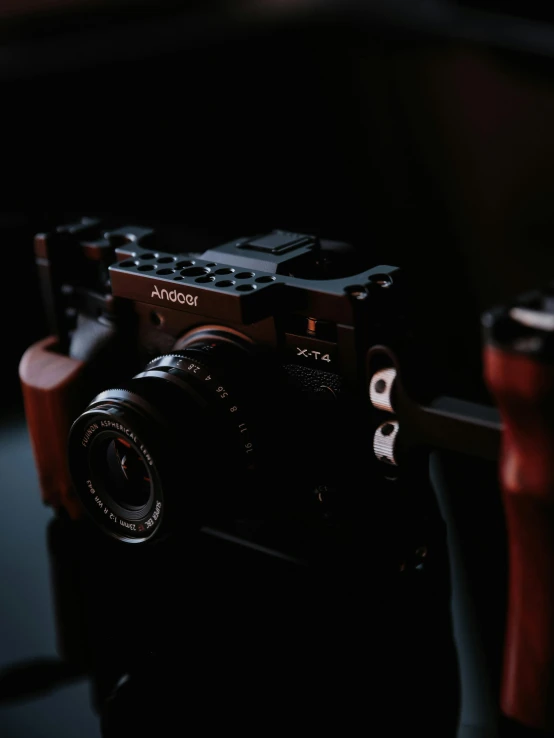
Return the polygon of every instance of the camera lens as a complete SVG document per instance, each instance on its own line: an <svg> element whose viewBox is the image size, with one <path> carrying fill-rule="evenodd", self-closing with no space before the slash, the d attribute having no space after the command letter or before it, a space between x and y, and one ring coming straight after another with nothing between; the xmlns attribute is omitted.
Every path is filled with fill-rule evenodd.
<svg viewBox="0 0 554 738"><path fill-rule="evenodd" d="M103 477L105 489L115 503L125 509L132 511L138 510L147 505L151 495L151 477L144 458L136 452L129 442L121 438L115 437L100 441L98 450L96 452L97 459L93 463L97 464L97 473L99 477Z"/></svg>
<svg viewBox="0 0 554 738"><path fill-rule="evenodd" d="M117 388L100 393L73 424L69 439L69 465L76 491L85 508L104 531L118 539L130 542L142 542L176 529L187 529L207 512L217 513L220 505L228 505L231 499L229 481L239 472L254 468L255 444L248 397L252 390L253 363L246 345L222 332L208 331L182 350L155 358L137 375Z"/></svg>

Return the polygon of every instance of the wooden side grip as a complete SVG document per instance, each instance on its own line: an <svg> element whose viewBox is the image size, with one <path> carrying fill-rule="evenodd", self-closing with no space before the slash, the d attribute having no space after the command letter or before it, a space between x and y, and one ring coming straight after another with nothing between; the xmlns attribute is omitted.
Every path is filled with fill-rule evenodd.
<svg viewBox="0 0 554 738"><path fill-rule="evenodd" d="M85 363L56 352L58 344L57 338L50 337L33 344L23 355L19 367L26 417L43 499L45 503L56 508L64 507L73 519L82 518L83 512L81 504L73 490L67 462L67 441L71 424L82 408L82 401L85 382L83 376Z"/></svg>
<svg viewBox="0 0 554 738"><path fill-rule="evenodd" d="M554 365L526 355L520 355L487 345L484 355L486 380L497 401L504 425L500 466L500 474L509 545L509 583L503 678L501 704L504 714L527 726L549 731L554 731Z"/></svg>

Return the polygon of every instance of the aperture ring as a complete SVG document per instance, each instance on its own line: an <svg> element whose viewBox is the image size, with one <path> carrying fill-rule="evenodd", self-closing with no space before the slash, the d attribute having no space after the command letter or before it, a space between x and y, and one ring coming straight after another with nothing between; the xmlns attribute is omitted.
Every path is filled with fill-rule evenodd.
<svg viewBox="0 0 554 738"><path fill-rule="evenodd" d="M233 387L224 382L210 369L196 359L189 356L184 352L180 354L171 354L158 357L147 365L146 371L136 377L145 379L149 376L159 376L164 371L168 380L181 378L181 384L186 385L191 379L202 393L215 403L215 408L223 415L234 430L238 438L239 448L242 452L249 466L253 464L255 451L247 417L243 409L241 401L237 398Z"/></svg>

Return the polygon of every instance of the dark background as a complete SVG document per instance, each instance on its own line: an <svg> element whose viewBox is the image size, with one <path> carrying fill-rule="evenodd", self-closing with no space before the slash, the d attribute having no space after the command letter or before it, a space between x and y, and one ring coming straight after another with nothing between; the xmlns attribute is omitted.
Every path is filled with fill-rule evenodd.
<svg viewBox="0 0 554 738"><path fill-rule="evenodd" d="M121 222L181 227L184 251L202 247L205 243L280 227L351 242L372 261L405 267L423 308L420 362L438 354L453 393L486 398L480 379L480 313L554 277L552 242L554 171L554 24L538 2L390 2L232 2L184 4L154 3L5 3L0 13L0 207L1 268L0 313L3 317L0 486L4 499L17 498L14 533L3 537L2 559L9 592L1 622L2 662L54 651L53 623L48 600L46 564L42 559L47 512L41 507L22 415L16 364L27 346L48 332L40 302L32 252L32 235L83 215L121 217ZM47 723L51 708L35 705L3 712L8 736L54 735ZM42 631L26 619L31 611L44 613ZM65 705L87 700L85 687L70 699L55 698ZM74 707L79 735L85 736L84 713Z"/></svg>
<svg viewBox="0 0 554 738"><path fill-rule="evenodd" d="M526 19L476 10L477 3L394 3L225 3L190 6L142 3L66 3L36 15L7 9L0 30L0 58L2 157L0 203L4 283L0 296L4 325L4 370L17 399L16 363L28 343L45 332L32 262L31 236L79 215L120 215L123 222L184 225L183 248L195 249L208 234L212 241L283 227L353 242L373 262L400 265L409 272L427 316L421 334L429 337L455 373L460 362L466 366L467 386L454 388L472 395L479 380L480 312L550 278L551 258L554 95L551 82L554 29L528 4L504 6Z"/></svg>

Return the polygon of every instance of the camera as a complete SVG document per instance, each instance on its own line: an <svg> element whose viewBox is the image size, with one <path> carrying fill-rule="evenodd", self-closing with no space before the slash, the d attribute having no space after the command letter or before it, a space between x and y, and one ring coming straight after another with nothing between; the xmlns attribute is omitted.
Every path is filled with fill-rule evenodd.
<svg viewBox="0 0 554 738"><path fill-rule="evenodd" d="M100 223L85 221L36 238L46 304L55 333L62 336L68 358L87 365L85 385L89 395L72 419L66 458L77 499L99 527L121 541L136 543L160 540L171 534L185 533L192 526L222 519L268 519L286 521L299 531L304 526L319 540L354 526L360 515L375 505L377 486L397 481L398 423L394 421L392 377L384 356L368 362L369 349L384 340L390 345L394 324L402 321L401 271L391 266L376 266L351 275L344 275L350 257L347 245L281 230L231 241L199 253L162 251L151 229L129 227L103 231ZM406 518L414 551L424 549L430 500L422 493L416 503L399 500L396 518ZM32 399L27 392L28 416L33 416ZM407 554L399 551L399 567ZM57 255L63 248L65 263Z"/></svg>
<svg viewBox="0 0 554 738"><path fill-rule="evenodd" d="M88 218L35 237L35 253L51 335L28 349L19 365L27 418L45 503L55 506L70 532L55 533L71 543L58 546L56 581L68 582L67 565L86 560L86 603L79 611L97 613L79 639L91 644L93 671L120 675L137 667L136 643L151 629L164 635L149 653L163 674L170 655L183 641L180 607L174 599L175 583L184 575L197 611L195 631L211 644L209 653L231 653L230 661L256 664L247 682L261 699L254 674L261 666L256 645L272 630L271 664L300 662L312 698L337 699L327 712L340 721L347 694L363 691L353 664L363 657L380 673L383 699L402 692L405 709L392 722L452 730L458 715L458 678L450 615L450 580L445 525L429 480L427 445L437 438L448 447L450 432L437 433L435 420L451 416L437 404L431 411L410 398L410 385L402 382L397 358L413 351L406 316L413 308L401 270L390 265L365 265L350 245L281 229L198 248L144 226L113 227ZM473 432L455 440L460 447L481 438L478 455L487 455L497 439L489 424L473 418ZM401 430L396 411L408 409L407 416L428 418L422 431ZM146 592L150 594L138 613L130 593ZM224 631L213 619L226 601ZM339 686L334 671L353 671ZM109 621L115 607L126 625ZM417 376L422 403L426 377ZM140 681L154 688L142 665ZM111 690L105 687L98 704L104 704ZM307 688L290 675L299 692Z"/></svg>

